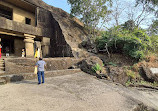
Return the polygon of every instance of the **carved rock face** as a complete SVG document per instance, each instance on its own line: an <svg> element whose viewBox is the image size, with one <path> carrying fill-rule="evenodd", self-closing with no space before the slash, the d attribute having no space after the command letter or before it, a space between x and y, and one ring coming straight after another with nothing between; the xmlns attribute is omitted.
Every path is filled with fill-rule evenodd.
<svg viewBox="0 0 158 111"><path fill-rule="evenodd" d="M63 57L63 56L66 57L87 57L87 55L89 54L82 50L78 47L81 42L83 41L87 34L86 33L83 26L84 26L82 22L81 22L76 18L71 18L69 14L61 9L48 5L41 0L24 0L36 6L37 6L38 11L37 12L38 18L37 16L38 21L37 26L44 29L47 29L47 34L44 35L49 35L49 36L51 39L51 52L52 52L51 56L58 57L56 56ZM40 13L45 12L42 14Z"/></svg>

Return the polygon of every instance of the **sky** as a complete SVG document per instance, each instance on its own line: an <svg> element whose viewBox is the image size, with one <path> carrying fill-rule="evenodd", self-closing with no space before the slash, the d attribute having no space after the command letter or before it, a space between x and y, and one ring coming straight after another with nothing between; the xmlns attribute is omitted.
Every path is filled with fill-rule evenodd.
<svg viewBox="0 0 158 111"><path fill-rule="evenodd" d="M70 5L68 5L67 0L43 0L44 2L55 7L60 8L69 13L70 13Z"/></svg>
<svg viewBox="0 0 158 111"><path fill-rule="evenodd" d="M70 13L70 6L67 2L67 0L43 0L44 2L55 7L60 8L69 13ZM147 18L150 20L149 24L145 22L144 23L146 24L141 24L142 29L143 28L147 28L151 22L150 18ZM120 0L122 3L128 2L132 4L133 3L136 4L134 2L136 1L134 0ZM112 27L113 23L114 25L114 20L112 20L110 24L107 25L107 27ZM120 18L120 23L123 23L127 20L125 19L121 20ZM120 16L125 16L125 13L124 13ZM123 5L125 4L121 4ZM139 11L138 12L139 14Z"/></svg>
<svg viewBox="0 0 158 111"><path fill-rule="evenodd" d="M55 7L60 8L69 13L70 13L70 6L67 2L67 0L43 0L44 2ZM135 1L133 0L125 0L128 1Z"/></svg>

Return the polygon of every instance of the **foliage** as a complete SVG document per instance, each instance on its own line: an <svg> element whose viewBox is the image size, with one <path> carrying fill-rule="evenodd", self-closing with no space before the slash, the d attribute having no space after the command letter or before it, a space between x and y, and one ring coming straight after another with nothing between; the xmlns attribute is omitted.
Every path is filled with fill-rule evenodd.
<svg viewBox="0 0 158 111"><path fill-rule="evenodd" d="M91 30L95 31L96 27L99 23L100 18L101 19L104 19L106 15L107 14L111 12L109 11L107 6L111 5L112 4L111 0L68 0L68 2L71 6L71 15L73 16L77 16L82 19L81 20L87 27L91 32L90 33L93 31Z"/></svg>
<svg viewBox="0 0 158 111"><path fill-rule="evenodd" d="M157 54L154 54L152 53L147 56L146 57L146 61L149 62L155 62L156 58L157 58Z"/></svg>
<svg viewBox="0 0 158 111"><path fill-rule="evenodd" d="M157 17L158 17L158 7L157 9L158 5L158 0L136 0L137 2L137 4L147 4L148 10L149 11L154 11Z"/></svg>
<svg viewBox="0 0 158 111"><path fill-rule="evenodd" d="M129 80L126 82L126 86L129 86L130 84L134 84Z"/></svg>
<svg viewBox="0 0 158 111"><path fill-rule="evenodd" d="M157 87L158 85L158 83L156 82L153 83L145 81L144 81L139 82L143 85L149 85Z"/></svg>
<svg viewBox="0 0 158 111"><path fill-rule="evenodd" d="M103 69L101 67L98 63L96 64L93 66L92 65L92 70L95 72L99 71L99 72Z"/></svg>
<svg viewBox="0 0 158 111"><path fill-rule="evenodd" d="M124 29L133 30L136 26L134 21L133 20L129 20L127 21L122 25Z"/></svg>
<svg viewBox="0 0 158 111"><path fill-rule="evenodd" d="M108 49L111 53L121 53L131 57L138 60L141 59L145 58L145 55L151 51L155 51L155 47L156 49L158 44L155 40L155 38L151 38L146 34L145 30L141 29L135 28L132 30L125 29L123 25L121 26L115 27L107 31L103 32L102 31L102 36L97 38L96 41L97 46L98 50L102 50L106 49L106 45L107 43ZM154 45L152 44L154 41Z"/></svg>
<svg viewBox="0 0 158 111"><path fill-rule="evenodd" d="M156 53L157 51L158 53L158 35L153 35L151 36L150 37L150 38L152 42L152 48L153 50L152 51Z"/></svg>
<svg viewBox="0 0 158 111"><path fill-rule="evenodd" d="M114 64L116 63L110 62L108 64L113 66L116 67L118 65Z"/></svg>
<svg viewBox="0 0 158 111"><path fill-rule="evenodd" d="M128 76L132 79L136 79L136 73L135 72L130 70L126 70L127 76Z"/></svg>
<svg viewBox="0 0 158 111"><path fill-rule="evenodd" d="M154 87L158 87L158 83L156 82L152 83L145 81L141 80L143 81L141 81L137 83L136 84L145 85L154 86ZM126 82L126 86L129 86L131 84L135 84L134 82L133 82L129 80Z"/></svg>
<svg viewBox="0 0 158 111"><path fill-rule="evenodd" d="M131 69L136 72L139 72L139 64L134 64Z"/></svg>
<svg viewBox="0 0 158 111"><path fill-rule="evenodd" d="M148 30L150 35L155 35L156 36L157 35L158 37L158 19L156 20L154 20L152 24L150 26Z"/></svg>

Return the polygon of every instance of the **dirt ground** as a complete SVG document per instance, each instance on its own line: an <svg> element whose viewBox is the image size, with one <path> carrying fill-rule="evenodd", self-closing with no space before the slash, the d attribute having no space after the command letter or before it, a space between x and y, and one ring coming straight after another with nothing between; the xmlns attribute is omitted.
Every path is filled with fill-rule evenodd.
<svg viewBox="0 0 158 111"><path fill-rule="evenodd" d="M155 108L158 108L158 104L154 102L158 100L158 94L156 91L154 96L148 95L148 100L146 97L146 93L142 93L134 89L129 89L125 88L122 86L118 86L112 83L105 82L95 79L94 77L87 74L80 72L82 73L77 73L72 75L68 75L48 78L46 78L46 83L41 85L37 85L37 80L32 80L13 83L8 84L0 86L0 111L36 111L40 110L41 111L132 111L142 100L146 104ZM153 97L154 99L153 101L149 100ZM144 94L145 96L142 95Z"/></svg>
<svg viewBox="0 0 158 111"><path fill-rule="evenodd" d="M107 54L98 54L97 56L101 58L106 66L107 65L108 65L109 62L111 62L117 65L118 66L131 66L137 61L135 61L132 59L128 57L121 54L111 54L110 57L110 59Z"/></svg>

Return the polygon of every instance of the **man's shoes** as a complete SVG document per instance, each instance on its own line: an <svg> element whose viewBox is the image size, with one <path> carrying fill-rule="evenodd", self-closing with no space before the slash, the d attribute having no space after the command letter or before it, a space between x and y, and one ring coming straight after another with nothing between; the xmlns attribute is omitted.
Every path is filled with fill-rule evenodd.
<svg viewBox="0 0 158 111"><path fill-rule="evenodd" d="M39 86L41 83L38 83Z"/></svg>

